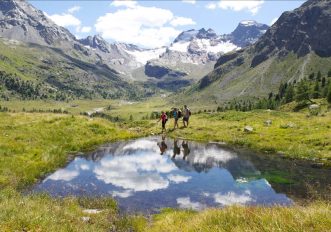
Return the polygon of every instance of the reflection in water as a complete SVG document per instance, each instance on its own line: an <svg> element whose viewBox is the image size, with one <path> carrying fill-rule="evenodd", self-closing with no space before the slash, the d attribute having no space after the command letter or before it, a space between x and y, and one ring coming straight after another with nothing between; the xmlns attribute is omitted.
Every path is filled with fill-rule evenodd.
<svg viewBox="0 0 331 232"><path fill-rule="evenodd" d="M160 154L163 155L167 148L167 146L165 142L165 135L162 135L162 141L158 143L158 145L160 149Z"/></svg>
<svg viewBox="0 0 331 232"><path fill-rule="evenodd" d="M279 204L291 204L291 200L284 194L277 193L265 179L261 177L261 172L254 166L249 157L242 158L242 154L214 143L202 144L175 139L171 140L163 137L159 138L154 137L116 143L102 147L86 157L76 157L66 168L58 170L48 177L41 183L35 187L35 191L46 191L53 195L59 196L72 195L105 195L112 196L118 200L120 207L128 211L135 210L149 212L154 212L163 207L176 207L198 209L213 206L222 206L234 204L262 204L266 205Z"/></svg>

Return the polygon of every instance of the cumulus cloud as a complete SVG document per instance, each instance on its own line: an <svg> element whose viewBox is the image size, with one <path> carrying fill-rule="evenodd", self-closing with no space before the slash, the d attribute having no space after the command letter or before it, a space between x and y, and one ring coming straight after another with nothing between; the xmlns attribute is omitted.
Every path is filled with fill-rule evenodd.
<svg viewBox="0 0 331 232"><path fill-rule="evenodd" d="M79 6L74 6L70 8L67 11L61 14L57 14L49 15L45 12L43 13L55 23L60 26L65 27L74 27L76 33L89 33L92 29L92 27L84 26L82 26L82 22L75 16L74 17L74 13L79 11L82 8Z"/></svg>
<svg viewBox="0 0 331 232"><path fill-rule="evenodd" d="M254 15L258 13L259 10L262 6L264 2L264 0L246 1L236 1L222 0L216 3L210 3L207 5L206 6L207 9L214 9L219 8L225 10L241 11L246 10L250 12Z"/></svg>
<svg viewBox="0 0 331 232"><path fill-rule="evenodd" d="M79 171L77 170L71 170L61 169L55 172L43 181L46 182L47 180L51 180L58 181L60 180L65 181L70 181L77 177L79 175Z"/></svg>
<svg viewBox="0 0 331 232"><path fill-rule="evenodd" d="M111 6L118 7L124 7L133 8L137 6L138 5L136 1L130 0L114 0L116 1L112 1Z"/></svg>
<svg viewBox="0 0 331 232"><path fill-rule="evenodd" d="M81 33L87 33L91 32L92 28L93 27L83 26L80 30Z"/></svg>
<svg viewBox="0 0 331 232"><path fill-rule="evenodd" d="M229 192L225 194L218 193L214 194L214 198L215 202L225 206L235 204L246 204L250 202L254 202L254 199L252 199L251 194L252 193L248 190L247 190L242 194L238 194L234 192Z"/></svg>
<svg viewBox="0 0 331 232"><path fill-rule="evenodd" d="M63 27L74 26L79 26L81 25L81 21L73 15L68 13L65 13L61 14L56 14L50 15L46 14L47 17L49 18L58 25Z"/></svg>
<svg viewBox="0 0 331 232"><path fill-rule="evenodd" d="M215 3L210 3L205 6L207 9L213 10L217 8L217 4Z"/></svg>
<svg viewBox="0 0 331 232"><path fill-rule="evenodd" d="M167 178L171 181L177 184L179 183L183 183L186 182L192 178L188 176L176 175L170 174L172 175L168 175Z"/></svg>
<svg viewBox="0 0 331 232"><path fill-rule="evenodd" d="M182 0L183 3L192 4L192 5L196 4L196 0Z"/></svg>
<svg viewBox="0 0 331 232"><path fill-rule="evenodd" d="M198 202L195 202L191 201L190 197L181 197L183 198L178 198L176 199L177 203L178 204L180 208L185 209L201 210L202 209L206 207L206 206Z"/></svg>
<svg viewBox="0 0 331 232"><path fill-rule="evenodd" d="M124 155L129 148L141 148L145 143L150 145L147 150L143 150L133 155L116 156L115 158L101 159L100 164L95 167L94 172L96 174L96 178L107 184L111 184L126 190L137 191L153 191L159 189L166 189L169 185L169 180L161 175L162 173L166 174L176 169L175 165L164 157L155 155L155 150L158 148L156 143L148 144L149 140L138 140L129 144L123 148ZM118 195L119 197L119 193L114 193Z"/></svg>
<svg viewBox="0 0 331 232"><path fill-rule="evenodd" d="M71 13L72 14L79 11L81 7L79 6L74 6L68 9L68 13Z"/></svg>
<svg viewBox="0 0 331 232"><path fill-rule="evenodd" d="M177 26L190 25L194 25L195 23L192 19L183 17L177 17L169 10L156 7L147 7L139 5L136 1L113 1L110 5L119 8L114 12L108 13L98 18L95 27L96 31L106 39L111 39L117 41L142 45L149 47L159 47L167 45L182 31L175 28Z"/></svg>
<svg viewBox="0 0 331 232"><path fill-rule="evenodd" d="M193 25L194 25L197 23L195 22L190 18L182 17L174 17L174 18L170 23L171 25L176 27L177 26Z"/></svg>

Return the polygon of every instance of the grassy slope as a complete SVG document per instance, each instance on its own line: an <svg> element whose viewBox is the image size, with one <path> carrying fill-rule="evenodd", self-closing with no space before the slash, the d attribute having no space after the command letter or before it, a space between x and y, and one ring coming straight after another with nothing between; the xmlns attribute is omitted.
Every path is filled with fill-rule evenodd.
<svg viewBox="0 0 331 232"><path fill-rule="evenodd" d="M266 61L254 68L250 68L250 61L238 67L230 67L229 72L220 76L214 73L209 74L216 77L216 80L211 85L201 90L195 89L191 89L173 100L179 103L191 103L193 98L195 103L198 103L207 107L211 104L217 104L228 101L234 98L261 97L266 97L271 92L277 92L281 82L291 81L306 77L307 78L310 73L321 71L322 75L326 76L331 67L331 58L322 58L314 54L310 54L302 58L298 58L293 54L289 54L288 56L281 60L273 58Z"/></svg>

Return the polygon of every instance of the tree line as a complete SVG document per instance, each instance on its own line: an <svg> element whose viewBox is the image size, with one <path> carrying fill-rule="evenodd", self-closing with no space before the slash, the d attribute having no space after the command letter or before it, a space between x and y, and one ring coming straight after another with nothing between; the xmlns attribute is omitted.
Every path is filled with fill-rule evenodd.
<svg viewBox="0 0 331 232"><path fill-rule="evenodd" d="M249 111L255 109L277 109L279 106L295 101L298 103L295 109L300 109L314 103L314 99L326 98L331 105L331 69L324 77L320 71L316 73L311 73L308 77L298 81L294 80L295 81L289 82L281 83L277 93L270 92L267 97L259 99L255 98L244 100L238 100L236 99L229 102L224 105L217 108L217 111L220 112L229 110L244 111Z"/></svg>

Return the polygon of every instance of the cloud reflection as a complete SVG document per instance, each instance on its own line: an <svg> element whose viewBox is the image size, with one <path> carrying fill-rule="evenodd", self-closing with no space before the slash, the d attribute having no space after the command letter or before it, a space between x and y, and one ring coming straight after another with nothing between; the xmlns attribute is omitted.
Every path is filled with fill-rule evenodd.
<svg viewBox="0 0 331 232"><path fill-rule="evenodd" d="M185 209L201 210L206 207L205 205L198 202L192 202L190 198L191 197L181 197L183 198L178 198L176 199L177 203L178 204L180 208Z"/></svg>
<svg viewBox="0 0 331 232"><path fill-rule="evenodd" d="M238 204L246 204L254 201L251 196L251 192L248 190L241 194L238 194L234 192L229 192L224 194L218 193L214 194L214 198L215 202L225 206L229 205Z"/></svg>

